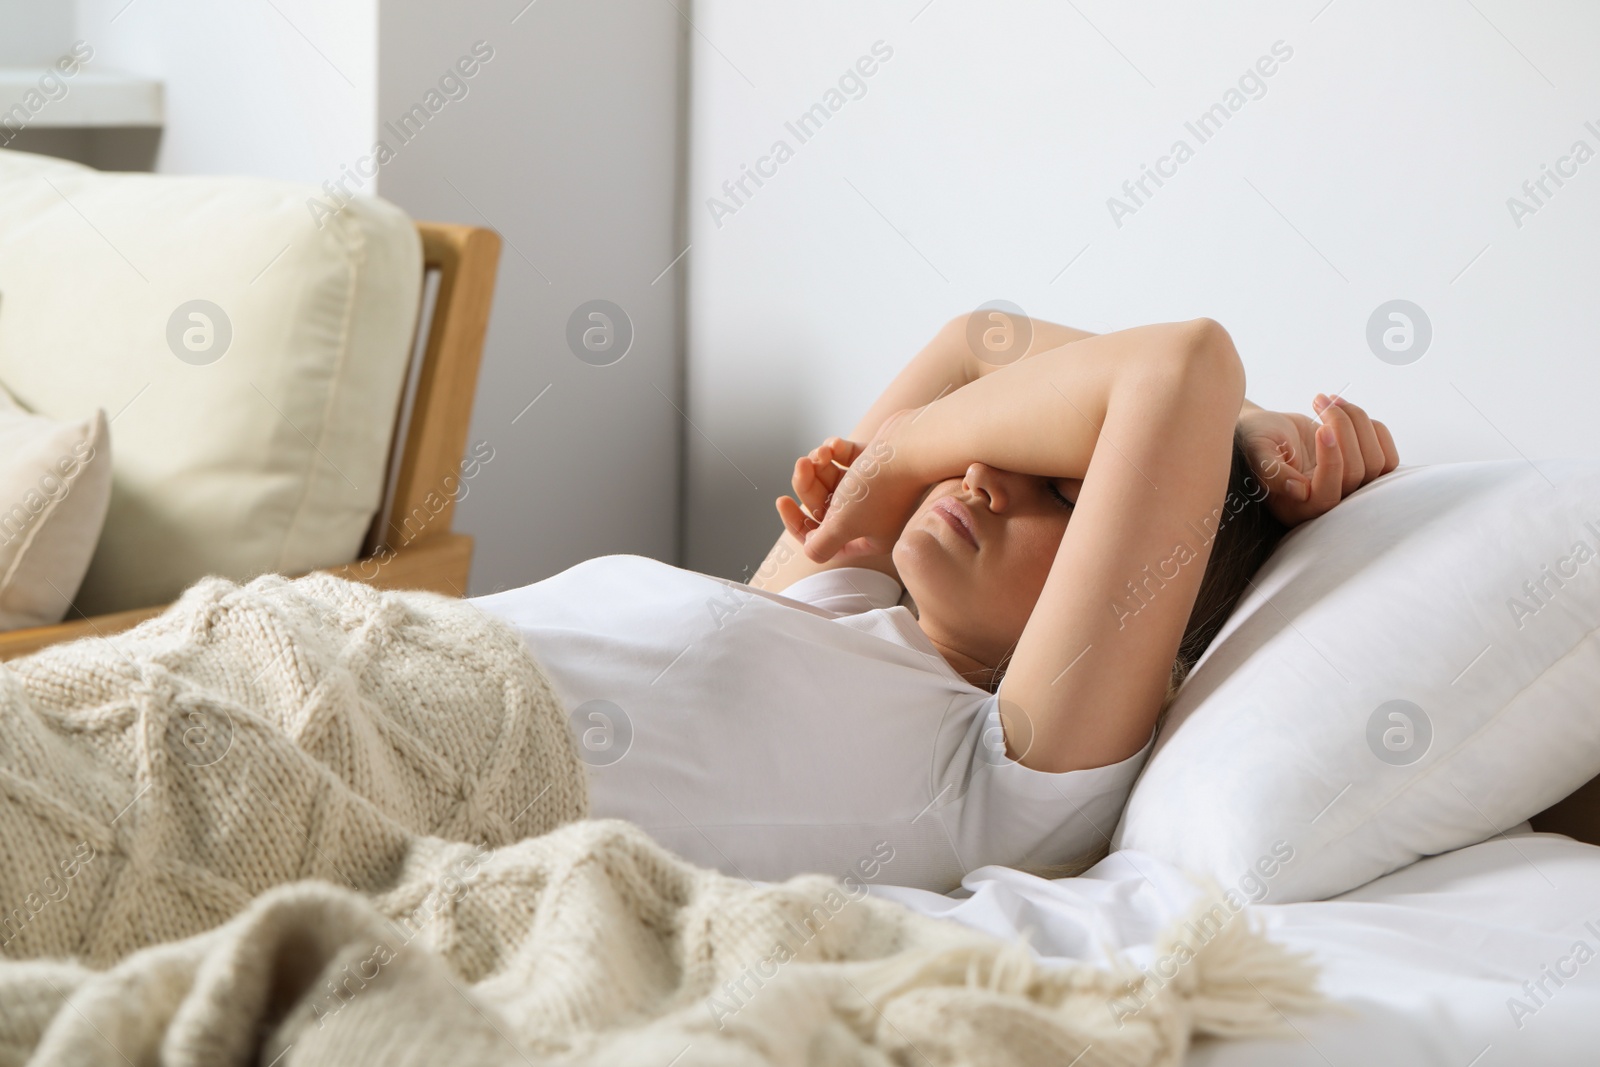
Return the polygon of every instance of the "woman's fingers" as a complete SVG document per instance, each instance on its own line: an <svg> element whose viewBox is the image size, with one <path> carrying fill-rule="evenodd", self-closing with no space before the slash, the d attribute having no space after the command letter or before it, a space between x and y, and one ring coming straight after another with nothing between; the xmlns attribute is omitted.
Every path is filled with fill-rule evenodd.
<svg viewBox="0 0 1600 1067"><path fill-rule="evenodd" d="M833 450L825 443L797 461L792 483L796 495L804 507L816 520L820 521L843 473L833 462Z"/></svg>
<svg viewBox="0 0 1600 1067"><path fill-rule="evenodd" d="M836 500L830 492L827 506L809 509L811 513L807 515L790 498L780 498L778 506L787 528L802 544L804 552L813 562L822 563L834 557L853 536L849 531L849 514L853 501L848 487Z"/></svg>
<svg viewBox="0 0 1600 1067"><path fill-rule="evenodd" d="M857 470L845 473L825 515L818 515L819 522L804 542L804 550L811 560L818 563L826 562L842 551L846 545L855 540L861 531L857 529L863 516L859 514L863 501L869 492L866 481Z"/></svg>
<svg viewBox="0 0 1600 1067"><path fill-rule="evenodd" d="M1268 491L1269 499L1276 497L1297 505L1309 499L1310 478L1294 466L1292 444L1268 435L1257 435L1246 439L1245 448L1252 470Z"/></svg>
<svg viewBox="0 0 1600 1067"><path fill-rule="evenodd" d="M791 482L792 488L799 502L812 517L820 520L831 490L821 482L817 475L816 467L810 457L802 457L797 460Z"/></svg>
<svg viewBox="0 0 1600 1067"><path fill-rule="evenodd" d="M1285 441L1280 444L1276 453L1269 460L1263 473L1269 490L1282 492L1296 502L1303 502L1309 499L1311 487L1310 475L1299 469L1296 463L1296 451L1291 441Z"/></svg>
<svg viewBox="0 0 1600 1067"><path fill-rule="evenodd" d="M779 497L776 501L776 508L787 532L804 544L810 532L816 529L818 524L803 512L794 499L789 497Z"/></svg>
<svg viewBox="0 0 1600 1067"><path fill-rule="evenodd" d="M1389 428L1343 398L1317 394L1311 406L1322 422L1299 413L1269 413L1265 420L1256 412L1243 446L1254 470L1269 491L1268 508L1290 527L1322 515L1364 484L1394 469L1400 462ZM1273 419L1282 420L1284 427L1280 431Z"/></svg>
<svg viewBox="0 0 1600 1067"><path fill-rule="evenodd" d="M831 517L813 529L803 540L803 550L813 562L823 563L833 558L846 541L852 539L843 531L836 515Z"/></svg>
<svg viewBox="0 0 1600 1067"><path fill-rule="evenodd" d="M861 452L860 444L838 437L832 437L805 456L797 459L791 480L791 485L804 510L817 520L822 520L831 496L836 490L845 472Z"/></svg>
<svg viewBox="0 0 1600 1067"><path fill-rule="evenodd" d="M1324 427L1332 430L1335 435L1342 465L1341 491L1346 496L1362 485L1365 477L1365 466L1355 426L1349 415L1337 404L1330 401L1322 407L1321 415ZM1323 432L1318 430L1319 444ZM1319 448L1319 468L1321 457Z"/></svg>
<svg viewBox="0 0 1600 1067"><path fill-rule="evenodd" d="M1364 471L1362 485L1384 473L1386 456L1376 432L1374 422L1362 408L1341 397L1334 397L1334 402L1350 419L1355 429L1358 444L1362 458Z"/></svg>
<svg viewBox="0 0 1600 1067"><path fill-rule="evenodd" d="M1399 463L1398 453L1392 435L1384 423L1374 420L1373 425L1385 458L1382 473L1389 473L1398 467Z"/></svg>
<svg viewBox="0 0 1600 1067"><path fill-rule="evenodd" d="M863 447L860 443L838 437L832 437L824 444L829 448L833 460L842 468L847 468L851 466L860 453Z"/></svg>
<svg viewBox="0 0 1600 1067"><path fill-rule="evenodd" d="M1331 424L1326 421L1315 433L1316 464L1312 476L1311 493L1307 508L1307 518L1315 517L1333 508L1342 499L1345 474L1345 462L1339 436Z"/></svg>
<svg viewBox="0 0 1600 1067"><path fill-rule="evenodd" d="M830 492L836 487L841 472L834 462L834 451L830 444L825 442L810 454L817 480Z"/></svg>

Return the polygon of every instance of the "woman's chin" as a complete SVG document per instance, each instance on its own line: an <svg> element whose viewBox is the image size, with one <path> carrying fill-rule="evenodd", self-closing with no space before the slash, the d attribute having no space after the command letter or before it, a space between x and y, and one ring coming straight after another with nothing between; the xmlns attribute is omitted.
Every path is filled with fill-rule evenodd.
<svg viewBox="0 0 1600 1067"><path fill-rule="evenodd" d="M904 585L920 605L925 597L943 599L939 593L967 580L971 570L968 560L958 549L967 546L947 543L947 539L930 529L908 528L896 544L892 553L892 559ZM948 538L953 539L958 536L951 531Z"/></svg>

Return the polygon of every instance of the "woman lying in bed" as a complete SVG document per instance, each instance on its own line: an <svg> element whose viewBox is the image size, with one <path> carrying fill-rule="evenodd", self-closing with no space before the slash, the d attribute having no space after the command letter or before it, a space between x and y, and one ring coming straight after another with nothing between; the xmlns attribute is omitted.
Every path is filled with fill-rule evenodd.
<svg viewBox="0 0 1600 1067"><path fill-rule="evenodd" d="M833 438L795 463L792 498L777 501L786 531L748 587L631 556L594 559L538 584L476 601L519 627L568 708L590 775L593 815L628 818L689 859L754 879L778 879L805 870L947 891L972 869L993 863L1058 873L1080 868L1102 853L1173 689L1216 632L1285 528L1319 515L1399 462L1388 429L1342 399L1316 398L1319 418L1261 410L1244 399L1244 368L1226 331L1210 319L1147 326L1101 335L1035 321L1030 355L1001 368L973 357L965 317L952 322L910 362L846 439Z"/></svg>

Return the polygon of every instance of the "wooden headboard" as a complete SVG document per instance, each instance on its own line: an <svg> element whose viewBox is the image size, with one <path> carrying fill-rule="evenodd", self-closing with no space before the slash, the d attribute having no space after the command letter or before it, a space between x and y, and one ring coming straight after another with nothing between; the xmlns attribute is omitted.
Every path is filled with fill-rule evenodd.
<svg viewBox="0 0 1600 1067"><path fill-rule="evenodd" d="M1600 845L1600 778L1595 778L1560 802L1530 820L1535 831L1564 834L1587 843Z"/></svg>
<svg viewBox="0 0 1600 1067"><path fill-rule="evenodd" d="M391 487L367 536L360 558L328 572L383 588L414 588L463 597L472 556L472 538L451 530L455 500L452 479L460 476L499 261L501 238L491 229L463 225L417 222L424 259L423 300L417 327L427 326L426 338L414 338L410 387L401 398L390 455ZM165 604L100 616L71 618L59 624L0 633L0 660L10 659L62 641L122 631L163 611ZM428 516L426 523L406 523L421 509ZM431 280L437 283L430 307L426 298Z"/></svg>

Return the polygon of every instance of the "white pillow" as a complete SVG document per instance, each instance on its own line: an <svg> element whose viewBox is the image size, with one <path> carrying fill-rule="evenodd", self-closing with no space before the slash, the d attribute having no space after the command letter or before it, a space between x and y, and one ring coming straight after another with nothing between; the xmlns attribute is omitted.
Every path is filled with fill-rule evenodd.
<svg viewBox="0 0 1600 1067"><path fill-rule="evenodd" d="M1233 886L1245 875L1266 883L1271 902L1326 899L1419 859L1484 840L1538 813L1600 773L1600 463L1582 461L1507 461L1404 468L1378 480L1287 537L1179 693L1114 835L1113 847L1144 850Z"/></svg>
<svg viewBox="0 0 1600 1067"><path fill-rule="evenodd" d="M373 198L359 198L330 218L311 210L329 195L315 186L255 178L103 173L70 162L0 150L0 377L29 409L64 420L99 406L110 415L117 437L113 493L105 530L77 602L89 614L164 603L206 573L242 580L263 571L299 572L353 560L382 497L386 464L421 293L421 246L415 226L397 207Z"/></svg>
<svg viewBox="0 0 1600 1067"><path fill-rule="evenodd" d="M111 491L111 457L106 418L102 410L76 423L65 423L25 412L0 386L0 631L56 623L63 619L82 580L102 530Z"/></svg>

